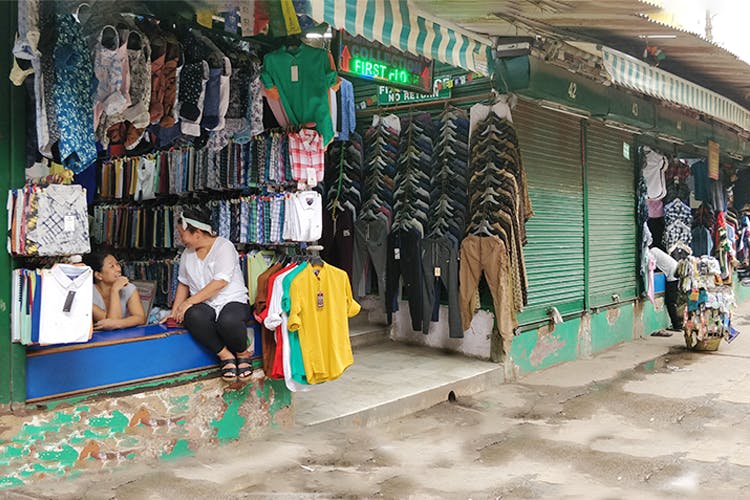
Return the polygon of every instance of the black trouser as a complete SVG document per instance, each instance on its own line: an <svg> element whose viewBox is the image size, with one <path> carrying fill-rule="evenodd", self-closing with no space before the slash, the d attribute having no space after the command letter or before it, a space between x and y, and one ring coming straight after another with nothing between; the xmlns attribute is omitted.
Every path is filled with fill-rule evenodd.
<svg viewBox="0 0 750 500"><path fill-rule="evenodd" d="M423 262L423 271L426 284L426 292L424 308L424 321L422 329L426 335L429 330L430 321L439 321L441 281L448 293L449 321L449 337L454 338L464 338L459 302L458 265L458 252L455 244L448 237L424 239L422 243L424 251Z"/></svg>
<svg viewBox="0 0 750 500"><path fill-rule="evenodd" d="M386 286L385 303L388 322L391 322L392 313L398 311L399 288L400 278L403 278L404 289L407 295L413 331L418 331L422 329L423 319L423 296L425 295L422 268L422 255L421 236L417 230L413 229L406 230L396 229L388 236L388 244L386 274Z"/></svg>
<svg viewBox="0 0 750 500"><path fill-rule="evenodd" d="M214 308L204 303L195 304L189 308L185 314L183 323L193 338L216 354L226 347L233 353L243 352L248 348L246 323L250 317L252 311L248 303L230 302L223 307L217 319Z"/></svg>
<svg viewBox="0 0 750 500"><path fill-rule="evenodd" d="M678 286L679 284L679 280L675 280L673 281L666 281L665 288L665 305L672 324L672 329L681 331L683 322L677 311L677 301L679 294Z"/></svg>
<svg viewBox="0 0 750 500"><path fill-rule="evenodd" d="M330 213L326 213L323 218L323 232L320 242L324 247L321 256L325 261L347 272L351 283L353 280L354 229L354 218L350 211L346 210L339 213L335 221L330 217Z"/></svg>

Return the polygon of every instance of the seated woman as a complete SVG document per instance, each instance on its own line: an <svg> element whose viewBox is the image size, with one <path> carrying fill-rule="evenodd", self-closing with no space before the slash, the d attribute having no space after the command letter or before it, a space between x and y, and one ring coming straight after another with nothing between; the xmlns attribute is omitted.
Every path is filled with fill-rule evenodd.
<svg viewBox="0 0 750 500"><path fill-rule="evenodd" d="M129 282L128 278L122 275L122 269L117 259L111 254L103 252L94 252L84 257L84 262L92 268L94 279L93 302L94 330L111 330L143 325L146 321L146 315L138 292L135 286Z"/></svg>
<svg viewBox="0 0 750 500"><path fill-rule="evenodd" d="M230 381L238 377L243 379L252 375L251 354L248 350L246 322L251 316L251 309L248 303L248 291L245 285L239 262L239 256L233 244L225 238L217 237L212 229L209 215L198 210L184 210L178 221L179 235L186 248L180 259L178 278L179 282L170 316L174 320L183 324L193 337L219 357L224 380Z"/></svg>

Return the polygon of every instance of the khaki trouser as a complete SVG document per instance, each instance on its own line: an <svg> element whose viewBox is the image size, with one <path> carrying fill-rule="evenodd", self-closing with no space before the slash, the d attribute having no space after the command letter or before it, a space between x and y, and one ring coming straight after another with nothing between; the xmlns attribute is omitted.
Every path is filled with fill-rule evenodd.
<svg viewBox="0 0 750 500"><path fill-rule="evenodd" d="M462 325L465 331L469 329L473 315L473 299L483 271L492 295L497 323L503 343L503 349L505 353L509 353L514 333L514 329L517 324L513 307L513 286L511 276L508 250L505 244L500 238L492 236L482 237L470 235L463 240L460 250L459 291Z"/></svg>

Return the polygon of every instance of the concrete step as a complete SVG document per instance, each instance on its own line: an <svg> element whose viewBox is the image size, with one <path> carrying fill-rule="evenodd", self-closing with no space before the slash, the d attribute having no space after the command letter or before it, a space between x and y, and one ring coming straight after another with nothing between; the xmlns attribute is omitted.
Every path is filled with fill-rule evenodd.
<svg viewBox="0 0 750 500"><path fill-rule="evenodd" d="M369 426L399 418L423 410L448 399L452 391L456 397L467 396L504 383L503 365L419 346L411 346L389 341L359 347L354 353L355 363L337 380L312 387L311 391L294 393L293 400L296 424L301 426L322 425L342 425Z"/></svg>
<svg viewBox="0 0 750 500"><path fill-rule="evenodd" d="M356 328L350 328L350 340L352 348L356 352L360 348L389 341L390 328L379 325L370 325Z"/></svg>

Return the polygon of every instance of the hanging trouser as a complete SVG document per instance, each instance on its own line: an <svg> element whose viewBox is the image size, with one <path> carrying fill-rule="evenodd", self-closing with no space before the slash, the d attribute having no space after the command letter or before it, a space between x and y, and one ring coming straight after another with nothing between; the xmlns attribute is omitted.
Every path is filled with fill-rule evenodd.
<svg viewBox="0 0 750 500"><path fill-rule="evenodd" d="M319 241L324 248L321 252L321 257L327 262L347 272L351 283L353 280L354 229L354 219L351 211L346 210L338 213L335 220L331 218L329 213L325 214L323 220L323 230L322 237Z"/></svg>
<svg viewBox="0 0 750 500"><path fill-rule="evenodd" d="M412 329L418 331L422 329L423 317L424 282L422 274L422 258L421 235L417 229L398 229L391 232L388 239L386 282L386 297L385 302L388 324L392 318L392 313L398 311L399 285L402 278L409 305Z"/></svg>
<svg viewBox="0 0 750 500"><path fill-rule="evenodd" d="M492 295L495 312L495 316L503 343L503 349L507 356L511 345L514 333L514 329L517 325L513 306L513 290L508 251L505 244L499 237L491 236L484 237L469 235L462 241L460 249L459 292L463 331L469 330L473 314L472 303L483 271Z"/></svg>
<svg viewBox="0 0 750 500"><path fill-rule="evenodd" d="M381 302L385 302L388 224L386 220L380 218L372 220L359 220L354 227L353 284L353 292L356 299L367 294L365 285L367 281L365 278L369 270L368 259L371 260L378 280L378 291Z"/></svg>
<svg viewBox="0 0 750 500"><path fill-rule="evenodd" d="M446 237L425 239L422 243L423 253L423 273L426 286L426 291L424 308L423 331L427 335L431 321L439 321L440 294L442 282L448 292L449 334L450 338L464 338L459 301L458 268L458 251L454 241Z"/></svg>

